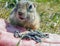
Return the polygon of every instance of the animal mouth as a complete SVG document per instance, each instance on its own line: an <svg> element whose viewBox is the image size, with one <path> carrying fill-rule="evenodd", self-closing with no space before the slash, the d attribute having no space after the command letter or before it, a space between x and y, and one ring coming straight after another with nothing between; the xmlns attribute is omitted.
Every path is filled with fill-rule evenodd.
<svg viewBox="0 0 60 46"><path fill-rule="evenodd" d="M22 17L18 17L22 20L24 20L24 18Z"/></svg>
<svg viewBox="0 0 60 46"><path fill-rule="evenodd" d="M19 18L19 19L24 20L26 18L23 17L23 13L22 12L18 12Z"/></svg>

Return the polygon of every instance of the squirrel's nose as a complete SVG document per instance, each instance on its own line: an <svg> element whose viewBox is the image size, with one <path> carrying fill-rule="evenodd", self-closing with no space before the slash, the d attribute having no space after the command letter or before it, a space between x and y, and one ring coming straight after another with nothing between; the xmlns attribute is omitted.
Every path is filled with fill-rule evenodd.
<svg viewBox="0 0 60 46"><path fill-rule="evenodd" d="M23 14L22 12L18 12L18 13L21 17Z"/></svg>

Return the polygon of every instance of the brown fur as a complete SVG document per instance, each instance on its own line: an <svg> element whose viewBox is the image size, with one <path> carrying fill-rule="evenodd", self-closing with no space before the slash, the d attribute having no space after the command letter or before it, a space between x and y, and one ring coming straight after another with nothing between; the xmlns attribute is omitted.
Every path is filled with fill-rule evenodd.
<svg viewBox="0 0 60 46"><path fill-rule="evenodd" d="M39 29L40 25L39 27L40 23L40 19L39 16L36 11L36 7L34 3L29 1L25 1L24 3L24 1L20 1L13 10L9 18L10 19L10 23L14 25L18 25L29 29L33 29L34 30ZM32 5L32 8L29 10L28 10L30 5ZM23 15L18 15L19 13L17 12L21 12L22 14ZM18 17L20 17L24 18L22 19Z"/></svg>

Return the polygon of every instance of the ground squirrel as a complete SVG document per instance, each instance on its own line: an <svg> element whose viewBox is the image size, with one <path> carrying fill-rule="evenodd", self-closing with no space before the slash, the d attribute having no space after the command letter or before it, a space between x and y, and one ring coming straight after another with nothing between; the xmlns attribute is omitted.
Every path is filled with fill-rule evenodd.
<svg viewBox="0 0 60 46"><path fill-rule="evenodd" d="M11 13L9 17L10 22L11 24L20 26L25 27L25 28L34 30L39 29L40 25L40 18L36 11L36 4L35 6L34 2L28 1L24 1L20 0L22 1L18 2L16 6Z"/></svg>

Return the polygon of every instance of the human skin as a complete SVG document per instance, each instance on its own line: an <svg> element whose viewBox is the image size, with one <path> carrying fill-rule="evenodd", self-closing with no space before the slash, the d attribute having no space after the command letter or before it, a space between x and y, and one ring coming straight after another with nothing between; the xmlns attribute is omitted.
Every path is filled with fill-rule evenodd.
<svg viewBox="0 0 60 46"><path fill-rule="evenodd" d="M14 33L12 33L16 30L20 30L18 31L25 32L26 30L27 29L20 27L14 27L6 22L4 19L0 19L0 46L16 46L20 39L21 38L16 38L14 37ZM45 38L41 39L43 41L41 43L37 43L33 40L21 40L19 46L50 46L51 45L52 46L57 45L55 46L60 46L60 35L54 34L49 34L49 38Z"/></svg>

